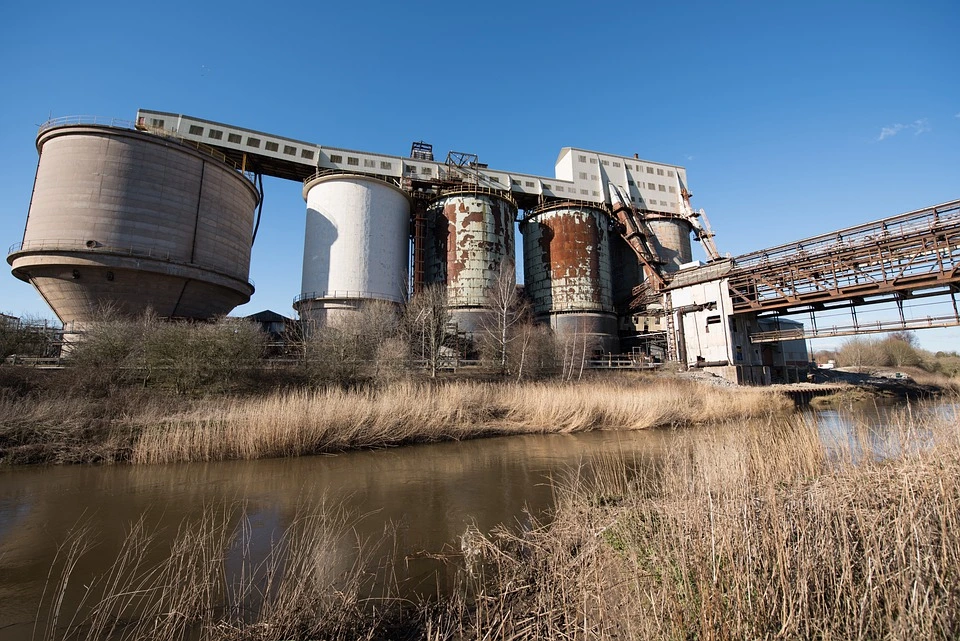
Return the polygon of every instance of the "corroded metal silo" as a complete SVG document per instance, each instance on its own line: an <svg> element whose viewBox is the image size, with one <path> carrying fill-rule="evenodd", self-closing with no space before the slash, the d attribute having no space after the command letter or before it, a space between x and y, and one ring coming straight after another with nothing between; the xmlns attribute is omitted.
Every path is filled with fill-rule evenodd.
<svg viewBox="0 0 960 641"><path fill-rule="evenodd" d="M514 223L517 211L516 204L508 193L470 186L444 190L428 207L428 219L432 221L426 252L426 283L445 283L448 305L460 331L472 333L482 328L488 296L501 274L501 265L506 261L512 261L514 254Z"/></svg>
<svg viewBox="0 0 960 641"><path fill-rule="evenodd" d="M570 202L560 202L534 211L520 226L523 236L525 289L532 302L535 315L538 321L550 324L558 336L569 338L581 337L594 349L610 352L618 351L618 332L616 315L614 311L611 248L612 235L609 218L601 210Z"/></svg>
<svg viewBox="0 0 960 641"><path fill-rule="evenodd" d="M72 123L52 123L41 128L36 142L40 158L23 241L7 258L16 277L33 284L63 323L85 323L105 309L134 316L150 308L160 316L202 319L226 313L249 300L254 289L248 278L254 215L260 197L250 179L216 154L188 147L178 141L121 127Z"/></svg>
<svg viewBox="0 0 960 641"><path fill-rule="evenodd" d="M409 253L409 229L410 201L408 195L397 187L380 179L356 174L327 172L316 175L305 182L302 192L307 205L301 293L294 304L302 319L321 324L348 317L366 301L380 300L401 303L406 296Z"/></svg>
<svg viewBox="0 0 960 641"><path fill-rule="evenodd" d="M691 238L692 228L689 222L683 218L672 216L659 216L654 214L647 216L647 225L654 235L653 244L662 262L663 272L670 273L677 271L680 265L692 261L692 255Z"/></svg>

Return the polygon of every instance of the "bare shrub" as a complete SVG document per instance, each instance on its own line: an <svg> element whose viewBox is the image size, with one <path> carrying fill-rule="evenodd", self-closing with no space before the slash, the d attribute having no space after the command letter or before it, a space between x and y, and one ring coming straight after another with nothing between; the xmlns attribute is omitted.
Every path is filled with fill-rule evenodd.
<svg viewBox="0 0 960 641"><path fill-rule="evenodd" d="M898 332L888 336L880 343L880 347L884 355L885 365L897 367L912 366L916 366L920 365L922 360L921 354L916 345L916 339L913 334L906 332Z"/></svg>
<svg viewBox="0 0 960 641"><path fill-rule="evenodd" d="M886 356L877 340L856 337L845 342L837 353L837 366L854 368L860 372L887 365Z"/></svg>
<svg viewBox="0 0 960 641"><path fill-rule="evenodd" d="M434 379L437 374L452 357L452 338L449 331L451 317L447 302L446 291L444 285L428 285L420 292L414 295L405 307L401 329L403 339L409 347L413 360L421 363Z"/></svg>
<svg viewBox="0 0 960 641"><path fill-rule="evenodd" d="M204 391L214 392L238 388L249 382L256 372L265 349L267 338L256 324L241 319L221 318L211 323L155 322L149 325L143 336L143 355L139 364L146 373L145 379L155 384L171 387L181 394Z"/></svg>
<svg viewBox="0 0 960 641"><path fill-rule="evenodd" d="M331 323L311 328L303 343L305 368L311 381L315 383L350 386L368 382L381 383L399 378L406 368L408 360L401 332L401 316L396 304L386 301L366 301L356 312L340 316Z"/></svg>
<svg viewBox="0 0 960 641"><path fill-rule="evenodd" d="M127 318L108 308L100 311L95 320L85 324L80 334L69 348L67 362L72 366L75 377L74 383L77 389L86 393L103 394L117 391L121 387L143 379L141 369L145 334L159 322L154 314L149 311L136 321Z"/></svg>
<svg viewBox="0 0 960 641"><path fill-rule="evenodd" d="M514 339L508 347L508 358L513 367L517 381L540 379L555 375L559 369L559 347L557 339L549 327L535 323L528 315L523 322L514 328Z"/></svg>

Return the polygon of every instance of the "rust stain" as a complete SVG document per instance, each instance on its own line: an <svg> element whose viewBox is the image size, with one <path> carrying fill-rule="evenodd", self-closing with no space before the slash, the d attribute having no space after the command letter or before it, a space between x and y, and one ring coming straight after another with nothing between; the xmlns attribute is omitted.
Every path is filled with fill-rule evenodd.
<svg viewBox="0 0 960 641"><path fill-rule="evenodd" d="M541 215L537 221L539 236L536 243L539 255L528 260L540 262L543 269L542 273L536 273L535 278L546 282L536 282L533 289L539 292L539 300L535 299L535 307L545 310L560 311L564 309L602 308L609 303L610 294L604 292L611 287L607 251L604 246L607 236L603 227L605 220L599 212L582 211L570 208L552 210Z"/></svg>
<svg viewBox="0 0 960 641"><path fill-rule="evenodd" d="M461 295L471 300L483 297L496 280L501 262L513 253L513 221L515 213L509 203L501 199L482 194L457 194L437 199L431 207L446 223L445 233L438 228L435 237L435 254L445 256L443 274L451 304L455 306L459 303L456 298ZM441 237L443 241L441 255Z"/></svg>

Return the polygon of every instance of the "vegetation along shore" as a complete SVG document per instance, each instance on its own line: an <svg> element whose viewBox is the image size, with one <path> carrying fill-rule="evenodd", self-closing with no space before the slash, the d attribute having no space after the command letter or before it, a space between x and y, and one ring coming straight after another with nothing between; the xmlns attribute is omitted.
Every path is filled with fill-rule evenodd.
<svg viewBox="0 0 960 641"><path fill-rule="evenodd" d="M372 304L362 310L358 323L317 329L309 336L286 336L280 349L254 324L234 318L199 324L165 322L149 315L133 320L109 316L87 327L81 340L70 346L63 368L48 370L0 364L0 464L206 461L306 455L425 442L517 434L693 425L787 414L793 406L787 397L774 389L713 386L662 372L596 373L584 367L585 346L573 340L561 341L527 319L501 331L483 333L477 341L474 365L450 373L453 348L429 313L399 313L390 306ZM940 383L915 390L956 389L937 360L909 345L909 336L899 336L868 350L860 341L832 356L844 364L849 352L856 358L858 376L869 381L870 356L890 360L892 354L915 369L929 361ZM43 335L21 326L0 328L0 343L5 355L44 350ZM854 400L860 396L846 392L836 398Z"/></svg>
<svg viewBox="0 0 960 641"><path fill-rule="evenodd" d="M93 580L71 581L70 574L94 534L80 528L61 547L62 553L51 572L43 638L100 639L123 630L123 638L240 640L307 639L668 639L952 639L960 635L960 448L956 413L919 413L903 411L879 440L876 432L855 433L827 449L814 426L798 415L678 432L680 442L657 461L608 460L591 474L553 480L556 506L550 517L485 533L466 527L456 552L442 555L459 576L450 591L419 599L401 595L402 587L382 578L395 575L375 559L391 541L358 541L351 529L357 518L334 506L305 509L264 557L254 557L244 540L243 505L212 506L198 523L183 524L169 552L156 556L151 532L141 522L133 524L115 564ZM343 544L359 550L365 561L345 566L330 555ZM58 604L71 601L69 590L82 594L83 607L78 612L57 612ZM70 618L66 634L56 623Z"/></svg>
<svg viewBox="0 0 960 641"><path fill-rule="evenodd" d="M395 382L381 388L342 389L338 388L280 390L261 395L221 395L197 398L170 396L135 390L102 398L50 398L45 394L5 395L0 403L2 456L6 463L128 462L147 463L241 459L294 456L416 443L529 433L572 432L599 429L633 429L705 423L790 412L794 405L785 397L766 390L718 388L680 380L644 378L635 380L594 380L575 383L553 382L498 383L486 382Z"/></svg>

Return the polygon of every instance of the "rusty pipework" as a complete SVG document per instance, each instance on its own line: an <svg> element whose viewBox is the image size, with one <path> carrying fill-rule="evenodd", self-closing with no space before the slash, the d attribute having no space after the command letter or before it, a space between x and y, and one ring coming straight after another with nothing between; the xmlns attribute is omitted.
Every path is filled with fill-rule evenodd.
<svg viewBox="0 0 960 641"><path fill-rule="evenodd" d="M413 279L412 286L414 295L422 292L425 282L426 233L427 221L427 199L415 197L412 202L411 219L411 228L413 243Z"/></svg>
<svg viewBox="0 0 960 641"><path fill-rule="evenodd" d="M652 249L649 239L652 234L644 233L640 219L636 212L629 206L615 198L613 208L613 215L621 227L621 234L635 253L643 266L644 279L652 284L655 290L660 290L666 282L660 272L660 263L659 258Z"/></svg>

